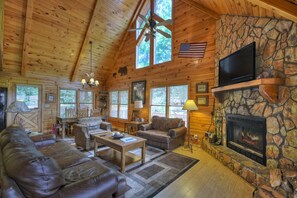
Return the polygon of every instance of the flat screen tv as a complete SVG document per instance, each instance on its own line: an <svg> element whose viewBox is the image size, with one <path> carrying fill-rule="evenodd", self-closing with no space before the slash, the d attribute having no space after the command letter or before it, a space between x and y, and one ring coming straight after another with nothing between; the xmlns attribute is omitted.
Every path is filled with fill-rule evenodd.
<svg viewBox="0 0 297 198"><path fill-rule="evenodd" d="M256 51L255 42L253 42L224 58L219 61L219 86L224 86L232 84L251 80L255 79L255 53Z"/></svg>

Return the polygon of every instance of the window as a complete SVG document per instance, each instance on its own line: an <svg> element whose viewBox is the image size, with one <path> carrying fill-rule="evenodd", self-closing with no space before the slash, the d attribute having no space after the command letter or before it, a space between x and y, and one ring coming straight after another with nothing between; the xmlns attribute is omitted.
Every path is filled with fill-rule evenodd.
<svg viewBox="0 0 297 198"><path fill-rule="evenodd" d="M66 117L66 111L65 113L66 108L69 109L76 109L76 90L66 89L60 89L60 116L62 117Z"/></svg>
<svg viewBox="0 0 297 198"><path fill-rule="evenodd" d="M154 48L155 46L154 53L154 64L158 64L170 61L172 56L172 44L171 46L172 40L173 39L164 37L164 36L157 32L156 34L155 43ZM163 26L160 26L159 29L171 35L171 31L167 28Z"/></svg>
<svg viewBox="0 0 297 198"><path fill-rule="evenodd" d="M90 108L88 109L93 109L93 92L91 91L80 91L79 104L79 109L85 109Z"/></svg>
<svg viewBox="0 0 297 198"><path fill-rule="evenodd" d="M149 30L145 27L144 29L136 31L136 37L137 41L136 50L136 69L144 68L151 65L153 60L153 64L158 64L166 62L171 61L172 57L172 38L167 38L157 31L155 34L155 38L150 37L146 39L146 35ZM172 0L152 0L154 7L154 15L157 15L153 19L158 23L164 20L172 19ZM156 28L172 36L172 30L171 26L159 26ZM146 16L146 18L150 18L150 13L149 2L142 12L142 15ZM136 23L136 28L140 28L144 27L144 21L139 17Z"/></svg>
<svg viewBox="0 0 297 198"><path fill-rule="evenodd" d="M150 115L151 117L155 115L164 117L175 118L180 118L184 120L185 121L187 121L187 112L186 110L182 110L182 108L188 97L188 85L180 85L176 86L162 87L156 88L152 88L151 91Z"/></svg>
<svg viewBox="0 0 297 198"><path fill-rule="evenodd" d="M110 94L110 117L116 118L127 119L128 119L128 90L125 90L121 91L111 91Z"/></svg>
<svg viewBox="0 0 297 198"><path fill-rule="evenodd" d="M139 45L137 45L136 53L137 55L137 68L142 68L146 67L150 65L150 41L145 42L145 38L143 38Z"/></svg>
<svg viewBox="0 0 297 198"><path fill-rule="evenodd" d="M24 101L29 108L30 109L35 109L39 108L39 88L38 86L24 85L17 85L16 88L16 100L19 100Z"/></svg>

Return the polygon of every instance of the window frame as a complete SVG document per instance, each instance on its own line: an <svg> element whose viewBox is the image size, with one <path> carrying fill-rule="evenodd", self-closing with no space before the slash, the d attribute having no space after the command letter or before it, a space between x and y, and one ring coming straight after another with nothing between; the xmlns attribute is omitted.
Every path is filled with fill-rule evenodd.
<svg viewBox="0 0 297 198"><path fill-rule="evenodd" d="M77 91L76 89L66 88L59 88L59 116L62 117L66 117L61 114L61 108L62 110L61 105L62 104L75 104L75 112L77 112L77 108L78 106L77 107L78 100L78 96ZM73 103L61 103L61 90L70 90L75 91L75 102Z"/></svg>
<svg viewBox="0 0 297 198"><path fill-rule="evenodd" d="M181 86L187 86L187 93L188 91L187 100L189 97L189 84L177 84L172 85L167 85L155 87L151 87L150 92L150 96L149 113L149 119L153 118L152 117L151 108L153 106L165 106L165 117L168 118L169 118L170 113L169 109L171 108L169 107L183 107L183 105L175 106L177 105L170 105L170 95L169 90L170 92L170 87ZM164 105L152 105L152 90L158 88L164 88L166 89L165 94L166 92L166 104ZM185 123L187 123L187 115L186 113Z"/></svg>
<svg viewBox="0 0 297 198"><path fill-rule="evenodd" d="M128 89L124 89L122 90L115 90L109 91L109 117L115 119L128 120L129 118L129 91ZM120 115L121 106L122 106L125 105L127 106L127 118L121 118ZM127 104L125 104L121 103L120 94L120 92L127 92ZM113 105L117 105L117 113L116 117L111 116L111 112L110 111L112 110L111 106ZM116 104L112 104L112 94L110 93L115 92L117 93L117 102Z"/></svg>
<svg viewBox="0 0 297 198"><path fill-rule="evenodd" d="M17 98L18 94L17 93L17 88L18 86L29 87L33 87L38 89L38 92L37 97L38 95L37 107L35 108L31 108L27 105L30 110L36 110L41 108L41 89L40 85L26 84L16 84L15 87L15 100L19 100Z"/></svg>
<svg viewBox="0 0 297 198"><path fill-rule="evenodd" d="M137 67L138 63L138 47L144 38L145 36L146 28L142 29L142 30L139 34L135 33L136 42L135 49L135 69L143 69L152 66L156 65L161 65L167 63L172 62L173 58L173 42L174 38L173 34L174 26L172 25L168 25L164 26L171 32L171 53L170 60L160 63L155 63L155 45L156 39L149 39L150 43L149 48L150 54L149 65L144 67L139 68ZM142 8L141 14L145 13L152 8L155 9L155 0L149 0L152 2L150 3L146 3L146 4L143 9ZM154 14L154 20L158 23L164 21L164 19L159 16L155 13ZM171 17L173 20L174 14L174 0L171 0L172 4L171 13ZM139 20L135 20L137 21L134 23L135 28L138 28L138 23L136 22ZM160 33L155 33L158 34Z"/></svg>
<svg viewBox="0 0 297 198"><path fill-rule="evenodd" d="M78 104L77 109L82 109L81 106L81 104L86 104L87 105L92 104L92 108L90 109L94 109L94 92L93 91L89 91L85 90L87 91L82 90L78 90ZM80 101L81 97L81 92L91 92L92 96L92 102L90 103L84 103Z"/></svg>

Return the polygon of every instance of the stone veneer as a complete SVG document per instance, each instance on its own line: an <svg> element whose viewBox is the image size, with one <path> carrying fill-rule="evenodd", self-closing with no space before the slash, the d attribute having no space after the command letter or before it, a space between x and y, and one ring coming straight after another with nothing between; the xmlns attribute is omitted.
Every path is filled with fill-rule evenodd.
<svg viewBox="0 0 297 198"><path fill-rule="evenodd" d="M226 56L252 42L256 41L256 75L263 75L266 77L281 77L285 79L285 85L279 87L279 92L280 96L278 104L270 104L262 97L257 89L244 89L224 92L222 102L216 104L218 111L218 115L222 115L224 120L225 114L235 114L265 117L267 120L267 167L274 168L287 165L297 165L297 24L291 21L266 18L231 16L223 16L217 23L216 46L216 72L215 83L217 86L218 61ZM223 126L223 136L225 136L225 130Z"/></svg>
<svg viewBox="0 0 297 198"><path fill-rule="evenodd" d="M254 41L256 42L256 76L261 76L261 78L272 77L280 77L285 80L285 84L279 87L279 102L275 104L268 103L265 98L262 97L257 88L248 88L223 92L221 101L216 103L216 115L223 118L222 127L223 146L227 144L226 143L225 114L236 114L252 116L266 117L267 133L266 139L267 141L266 151L267 161L267 168L271 169L278 168L284 169L288 167L297 168L297 24L291 21L268 18L233 16L224 15L218 20L216 28L216 53L215 86L218 86L218 65L219 59L223 58L241 48Z"/></svg>

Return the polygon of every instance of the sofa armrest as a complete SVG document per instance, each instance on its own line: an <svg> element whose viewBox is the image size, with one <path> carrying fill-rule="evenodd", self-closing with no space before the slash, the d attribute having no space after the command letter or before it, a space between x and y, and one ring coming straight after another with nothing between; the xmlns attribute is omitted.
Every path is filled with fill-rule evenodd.
<svg viewBox="0 0 297 198"><path fill-rule="evenodd" d="M187 130L187 128L185 127L178 127L180 128L170 129L168 133L168 134L171 138L175 138L186 134Z"/></svg>
<svg viewBox="0 0 297 198"><path fill-rule="evenodd" d="M73 127L73 132L75 136L75 137L79 137L79 136L83 137L84 136L86 138L90 138L89 131L88 127L86 125L80 124L74 124Z"/></svg>
<svg viewBox="0 0 297 198"><path fill-rule="evenodd" d="M143 131L150 130L152 129L152 124L150 123L148 124L146 124L140 125L139 129Z"/></svg>
<svg viewBox="0 0 297 198"><path fill-rule="evenodd" d="M77 197L75 198L82 197L88 197L92 198L103 197L111 197L112 192L117 190L111 184L117 182L117 178L113 175L114 176L108 176L100 178L95 176L95 177L77 181L68 185L66 185L59 190L54 194L51 196L52 198L69 197Z"/></svg>
<svg viewBox="0 0 297 198"><path fill-rule="evenodd" d="M100 128L105 130L108 131L112 131L112 124L108 122L101 122L100 127Z"/></svg>
<svg viewBox="0 0 297 198"><path fill-rule="evenodd" d="M30 139L34 142L35 146L39 147L46 146L53 144L56 142L56 135L54 134L42 134L40 135L30 136Z"/></svg>

